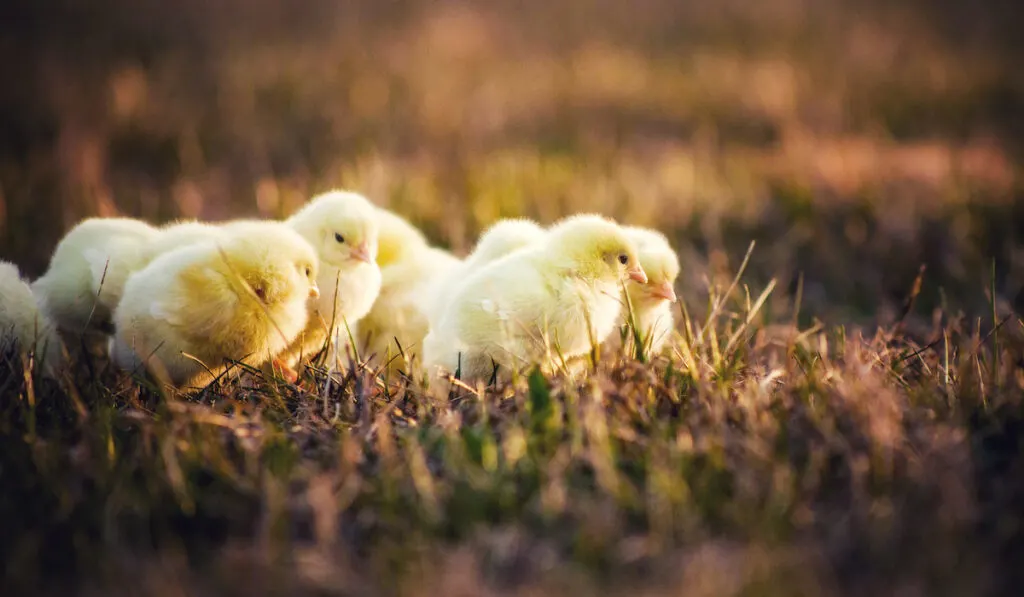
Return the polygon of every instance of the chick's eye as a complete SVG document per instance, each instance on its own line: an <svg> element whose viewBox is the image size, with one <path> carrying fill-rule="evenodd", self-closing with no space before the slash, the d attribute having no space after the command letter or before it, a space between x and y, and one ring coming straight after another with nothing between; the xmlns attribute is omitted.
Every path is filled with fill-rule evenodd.
<svg viewBox="0 0 1024 597"><path fill-rule="evenodd" d="M618 260L621 264L626 265L629 261L629 257L625 254L621 254L618 256Z"/></svg>
<svg viewBox="0 0 1024 597"><path fill-rule="evenodd" d="M335 236L335 240L339 243L344 243L345 241L344 236L339 233L335 233L334 238Z"/></svg>
<svg viewBox="0 0 1024 597"><path fill-rule="evenodd" d="M308 278L311 274L311 268L307 266L304 271L305 271L305 274Z"/></svg>

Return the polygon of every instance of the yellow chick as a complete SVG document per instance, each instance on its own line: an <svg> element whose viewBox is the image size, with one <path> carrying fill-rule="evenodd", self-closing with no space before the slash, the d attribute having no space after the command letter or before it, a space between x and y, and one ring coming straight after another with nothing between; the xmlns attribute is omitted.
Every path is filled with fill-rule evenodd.
<svg viewBox="0 0 1024 597"><path fill-rule="evenodd" d="M362 195L344 191L331 191L312 198L304 207L284 222L303 237L317 252L320 265L318 283L322 292L320 298L310 303L310 316L304 330L280 357L282 364L293 367L303 358L314 357L331 339L338 346L347 345L346 322L350 328L370 311L381 289L381 271L376 262L379 231L376 208Z"/></svg>
<svg viewBox="0 0 1024 597"><path fill-rule="evenodd" d="M221 240L203 242L164 253L130 278L114 317L117 333L111 344L111 359L124 370L136 370L143 364L156 376L177 386L205 384L225 369L227 358L259 367L284 351L304 329L308 318L307 300L318 295L316 252L299 234L277 222L251 223L243 229L226 231Z"/></svg>
<svg viewBox="0 0 1024 597"><path fill-rule="evenodd" d="M640 262L648 278L648 282L644 284L632 281L626 285L626 290L632 310L632 317L647 353L658 354L670 336L674 326L672 306L676 299L674 284L680 272L680 267L677 255L664 235L654 230L636 227L626 227L625 232L637 247ZM630 316L628 310L624 308L622 322L626 325Z"/></svg>
<svg viewBox="0 0 1024 597"><path fill-rule="evenodd" d="M506 374L511 370L534 364L550 367L586 353L614 331L621 309L621 286L627 279L646 284L647 278L638 260L636 247L617 223L597 215L577 215L563 220L552 227L541 241L492 262L471 275L452 298L439 322L424 339L424 364L431 368L439 366L451 372L461 370L462 379L488 380L494 371L493 364L499 364Z"/></svg>
<svg viewBox="0 0 1024 597"><path fill-rule="evenodd" d="M535 222L527 219L503 219L490 226L479 238L473 250L461 263L447 271L444 275L439 277L431 286L426 303L426 312L432 325L436 325L449 299L458 289L462 281L473 272L485 265L516 250L538 242L544 237L545 230Z"/></svg>
<svg viewBox="0 0 1024 597"><path fill-rule="evenodd" d="M86 335L95 332L110 333L111 315L120 300L127 278L140 267L144 259L143 245L156 235L156 229L141 221L125 218L90 218L76 225L57 245L46 273L32 284L33 293L39 297L42 310L60 330L72 336Z"/></svg>
<svg viewBox="0 0 1024 597"><path fill-rule="evenodd" d="M33 355L41 370L46 374L52 376L63 363L63 350L55 327L39 309L35 298L29 286L21 277L17 266L5 261L0 261L0 355L8 354L10 350L16 350L23 356Z"/></svg>

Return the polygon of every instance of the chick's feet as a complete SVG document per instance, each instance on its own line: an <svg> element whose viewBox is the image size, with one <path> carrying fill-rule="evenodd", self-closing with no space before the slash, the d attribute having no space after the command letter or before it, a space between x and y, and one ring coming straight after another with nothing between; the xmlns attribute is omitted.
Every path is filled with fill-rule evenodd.
<svg viewBox="0 0 1024 597"><path fill-rule="evenodd" d="M281 378L288 382L293 384L297 382L299 378L298 371L280 359L274 359L272 364L274 371L280 374Z"/></svg>

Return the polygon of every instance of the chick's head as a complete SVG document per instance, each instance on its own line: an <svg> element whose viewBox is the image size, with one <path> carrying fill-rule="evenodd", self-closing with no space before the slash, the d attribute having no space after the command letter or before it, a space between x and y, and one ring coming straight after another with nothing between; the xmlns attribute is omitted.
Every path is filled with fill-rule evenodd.
<svg viewBox="0 0 1024 597"><path fill-rule="evenodd" d="M323 264L338 267L352 267L362 264L374 264L377 256L379 232L376 216L376 208L360 194L341 191L333 191L315 197L286 222L307 240L317 252Z"/></svg>
<svg viewBox="0 0 1024 597"><path fill-rule="evenodd" d="M646 284L631 282L627 287L632 303L657 303L663 301L676 301L674 284L680 272L680 267L677 255L664 235L654 230L634 227L625 228L627 236L637 245L639 260L649 280Z"/></svg>
<svg viewBox="0 0 1024 597"><path fill-rule="evenodd" d="M301 236L285 227L271 223L263 225L249 226L232 233L218 247L219 259L215 260L214 267L235 284L240 296L253 296L269 308L295 304L304 304L308 298L320 296L317 284L318 260L312 247Z"/></svg>
<svg viewBox="0 0 1024 597"><path fill-rule="evenodd" d="M546 253L583 279L604 282L620 282L631 280L643 284L647 282L647 277L638 257L638 251L635 244L618 224L601 216L591 215L580 215L565 219L553 226L548 233Z"/></svg>

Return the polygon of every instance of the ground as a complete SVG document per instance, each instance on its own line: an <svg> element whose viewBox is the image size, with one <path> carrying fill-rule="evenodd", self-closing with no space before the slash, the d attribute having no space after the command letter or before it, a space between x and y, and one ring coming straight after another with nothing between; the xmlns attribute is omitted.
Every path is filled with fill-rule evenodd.
<svg viewBox="0 0 1024 597"><path fill-rule="evenodd" d="M81 363L74 377L58 384L24 375L25 365L9 357L0 364L0 550L6 594L363 594L924 595L1012 594L1021 579L1024 458L1020 442L1024 412L1024 270L1021 138L1024 104L1020 43L998 1L965 13L943 3L767 2L553 2L220 3L107 0L90 13L65 2L19 3L0 29L1 60L12 82L0 94L0 253L38 276L61 234L81 217L122 213L160 223L176 217L281 217L318 190L350 187L409 217L438 244L464 253L482 227L501 216L529 216L546 223L572 212L593 211L665 231L680 252L678 335L664 358L604 351L581 380L530 375L505 388L446 399L429 397L416 365L384 375L370 359L331 379L316 371L301 388L273 380L227 381L195 395L164 396L97 363Z"/></svg>

